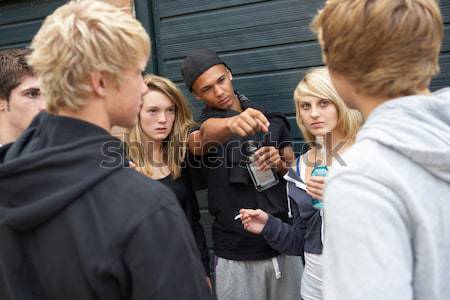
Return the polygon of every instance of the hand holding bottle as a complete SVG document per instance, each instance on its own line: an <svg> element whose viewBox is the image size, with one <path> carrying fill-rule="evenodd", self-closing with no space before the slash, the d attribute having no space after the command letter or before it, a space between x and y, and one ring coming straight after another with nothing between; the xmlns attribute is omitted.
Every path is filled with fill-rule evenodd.
<svg viewBox="0 0 450 300"><path fill-rule="evenodd" d="M320 176L312 176L309 181L306 182L307 193L313 198L315 199L322 200L323 198L323 192L325 185L325 178Z"/></svg>
<svg viewBox="0 0 450 300"><path fill-rule="evenodd" d="M255 154L256 158L255 162L260 170L264 171L268 170L272 168L278 168L283 162L282 160L278 149L272 146L265 146L258 149Z"/></svg>
<svg viewBox="0 0 450 300"><path fill-rule="evenodd" d="M323 136L316 136L315 147L315 161L310 180L307 184L309 187L308 195L309 193L312 197L312 204L314 208L319 209L323 209L322 195L323 193L325 177L328 175L328 169L326 161L327 155L327 151L324 138Z"/></svg>

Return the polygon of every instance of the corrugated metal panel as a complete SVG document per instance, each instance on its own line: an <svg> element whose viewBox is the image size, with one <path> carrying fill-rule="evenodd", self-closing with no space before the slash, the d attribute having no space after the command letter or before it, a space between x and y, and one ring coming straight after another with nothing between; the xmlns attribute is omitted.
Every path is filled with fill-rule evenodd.
<svg viewBox="0 0 450 300"><path fill-rule="evenodd" d="M28 45L31 40L40 27L44 19L48 15L65 2L61 0L37 0L33 1L6 1L0 2L0 48L22 47Z"/></svg>

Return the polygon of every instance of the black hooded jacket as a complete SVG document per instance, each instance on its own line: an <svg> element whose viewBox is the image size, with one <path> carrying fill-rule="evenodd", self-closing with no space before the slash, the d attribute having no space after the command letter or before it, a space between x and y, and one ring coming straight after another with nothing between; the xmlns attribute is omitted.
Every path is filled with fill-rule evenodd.
<svg viewBox="0 0 450 300"><path fill-rule="evenodd" d="M97 126L79 120L40 113L16 143L0 147L0 299L34 300L145 299L210 299L210 293L206 285L205 275L193 237L183 212L172 193L167 188L129 168L124 168L122 143Z"/></svg>
<svg viewBox="0 0 450 300"><path fill-rule="evenodd" d="M286 183L281 176L278 183L270 188L261 192L256 190L246 166L245 147L249 140L257 141L260 146L272 146L279 149L292 145L289 124L284 114L267 112L243 95L235 91L239 99L243 111L249 108L257 109L265 114L270 123L268 134L258 133L254 135L245 137L233 135L224 143L211 148L208 153L201 157L201 169L194 170L201 175L192 176L196 189L208 187L208 206L210 214L215 217L212 228L214 249L216 256L231 260L247 261L268 259L280 255L277 251L271 248L262 235L255 235L246 231L240 221L235 220L235 216L239 213L239 209L246 208L261 209L290 224L288 202L286 191ZM238 115L240 113L231 109L225 110L205 106L199 119L200 124L211 118L226 118Z"/></svg>

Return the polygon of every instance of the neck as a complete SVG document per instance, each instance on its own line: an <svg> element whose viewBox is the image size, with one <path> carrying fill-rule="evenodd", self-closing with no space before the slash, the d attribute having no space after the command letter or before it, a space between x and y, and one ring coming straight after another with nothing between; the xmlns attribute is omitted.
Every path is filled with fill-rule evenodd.
<svg viewBox="0 0 450 300"><path fill-rule="evenodd" d="M111 132L112 125L110 121L107 113L102 101L97 101L94 99L86 99L85 103L89 103L84 106L78 111L76 111L65 109L61 109L58 113L58 115L78 119L95 125L104 129L109 132Z"/></svg>
<svg viewBox="0 0 450 300"><path fill-rule="evenodd" d="M21 133L14 127L9 124L5 119L0 117L0 144L4 145L13 142L18 138Z"/></svg>
<svg viewBox="0 0 450 300"><path fill-rule="evenodd" d="M230 109L238 112L242 112L242 109L241 104L239 100L239 99L235 93L233 93L233 103L231 107L230 108Z"/></svg>
<svg viewBox="0 0 450 300"><path fill-rule="evenodd" d="M388 97L377 97L361 95L358 94L356 97L358 97L358 103L359 103L356 108L356 109L360 111L363 116L363 119L366 120L373 111L379 106L387 101L392 100L392 98ZM415 95L431 95L431 91L427 88L418 91Z"/></svg>
<svg viewBox="0 0 450 300"><path fill-rule="evenodd" d="M144 145L147 155L151 155L152 160L157 163L161 163L163 162L162 151L162 142L159 140L155 140L146 138L145 141L145 145Z"/></svg>

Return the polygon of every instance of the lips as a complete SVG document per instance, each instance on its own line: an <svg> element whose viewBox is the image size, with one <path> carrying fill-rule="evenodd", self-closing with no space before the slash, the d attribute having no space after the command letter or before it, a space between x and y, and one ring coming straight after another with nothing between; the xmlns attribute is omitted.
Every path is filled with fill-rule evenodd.
<svg viewBox="0 0 450 300"><path fill-rule="evenodd" d="M315 128L322 127L324 124L324 122L313 122L315 123L311 123L311 127Z"/></svg>
<svg viewBox="0 0 450 300"><path fill-rule="evenodd" d="M227 97L221 100L219 100L219 103L218 101L219 105L221 105L227 103L229 101L230 97Z"/></svg>

